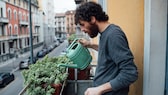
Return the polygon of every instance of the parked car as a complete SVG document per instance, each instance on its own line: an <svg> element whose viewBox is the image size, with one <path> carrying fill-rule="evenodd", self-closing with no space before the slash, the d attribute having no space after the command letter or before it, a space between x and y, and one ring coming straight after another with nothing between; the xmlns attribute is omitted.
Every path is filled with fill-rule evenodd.
<svg viewBox="0 0 168 95"><path fill-rule="evenodd" d="M19 64L19 68L20 70L23 69L28 69L30 64L30 59L24 59L26 60L22 60Z"/></svg>
<svg viewBox="0 0 168 95"><path fill-rule="evenodd" d="M60 37L61 38L57 38L57 40L60 42L58 43L63 43L64 41L64 39Z"/></svg>
<svg viewBox="0 0 168 95"><path fill-rule="evenodd" d="M30 64L31 64L31 61L30 57L27 58L27 59L20 61L19 65L19 69L28 69ZM35 64L38 59L37 57L33 57L33 63L32 64Z"/></svg>
<svg viewBox="0 0 168 95"><path fill-rule="evenodd" d="M38 59L37 57L33 57L33 64L35 64ZM31 60L29 56L28 59ZM30 62L31 62L31 61Z"/></svg>
<svg viewBox="0 0 168 95"><path fill-rule="evenodd" d="M47 50L50 52L55 48L51 45L47 47Z"/></svg>
<svg viewBox="0 0 168 95"><path fill-rule="evenodd" d="M37 58L41 58L45 56L47 54L47 50L45 49L41 49L43 50L38 51L36 56Z"/></svg>
<svg viewBox="0 0 168 95"><path fill-rule="evenodd" d="M60 45L60 42L56 39L55 41L54 39L54 43L53 46L56 47Z"/></svg>
<svg viewBox="0 0 168 95"><path fill-rule="evenodd" d="M0 72L0 87L4 87L15 79L15 77L13 73L5 72Z"/></svg>

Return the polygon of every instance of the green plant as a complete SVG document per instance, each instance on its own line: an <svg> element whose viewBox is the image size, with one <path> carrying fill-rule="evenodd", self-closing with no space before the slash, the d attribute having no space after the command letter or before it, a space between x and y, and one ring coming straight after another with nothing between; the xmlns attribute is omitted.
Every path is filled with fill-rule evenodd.
<svg viewBox="0 0 168 95"><path fill-rule="evenodd" d="M65 55L62 56L49 58L47 55L43 60L39 61L38 61L34 64L30 65L28 70L24 70L23 69L22 74L24 78L24 84L26 85L30 84L28 88L27 89L27 94L30 95L52 95L55 91L55 89L50 85L55 84L60 84L67 79L68 74L65 67L58 67L58 64L62 63L66 64L70 64L73 62Z"/></svg>
<svg viewBox="0 0 168 95"><path fill-rule="evenodd" d="M69 45L70 43L71 45L71 43L75 38L76 40L76 35L75 34L71 34L68 38Z"/></svg>

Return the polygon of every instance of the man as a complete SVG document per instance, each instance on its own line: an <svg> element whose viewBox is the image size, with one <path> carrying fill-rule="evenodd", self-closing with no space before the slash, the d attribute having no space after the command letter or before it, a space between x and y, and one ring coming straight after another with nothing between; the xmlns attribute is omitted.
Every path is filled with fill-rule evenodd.
<svg viewBox="0 0 168 95"><path fill-rule="evenodd" d="M98 51L98 62L94 79L94 87L89 88L85 91L85 95L128 95L130 85L137 80L138 76L137 68L133 60L134 58L128 45L127 39L123 31L117 26L108 22L108 15L105 14L102 9L100 5L94 2L86 2L77 7L75 15L75 23L80 25L81 30L86 33L92 38L96 37L99 32L100 36L99 45L94 44L84 39L79 40L80 43L85 46L89 48L92 48Z"/></svg>

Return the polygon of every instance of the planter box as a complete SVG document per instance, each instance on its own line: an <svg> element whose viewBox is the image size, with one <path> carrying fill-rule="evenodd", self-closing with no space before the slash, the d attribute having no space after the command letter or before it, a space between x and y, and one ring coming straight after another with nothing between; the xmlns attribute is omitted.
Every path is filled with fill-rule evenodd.
<svg viewBox="0 0 168 95"><path fill-rule="evenodd" d="M88 80L90 76L90 71L91 67L87 67L87 68L83 70L79 70L78 68L77 72L77 80ZM75 80L75 69L73 68L68 68L68 72L69 74L67 80Z"/></svg>
<svg viewBox="0 0 168 95"><path fill-rule="evenodd" d="M62 88L62 84L52 84L51 87L53 87L55 90L56 91L52 94L55 95L60 95Z"/></svg>
<svg viewBox="0 0 168 95"><path fill-rule="evenodd" d="M51 95L60 95L62 88L62 84L61 83L59 84L51 84L51 87L55 89L55 92ZM42 88L46 88L47 86L47 84L43 83L42 86Z"/></svg>

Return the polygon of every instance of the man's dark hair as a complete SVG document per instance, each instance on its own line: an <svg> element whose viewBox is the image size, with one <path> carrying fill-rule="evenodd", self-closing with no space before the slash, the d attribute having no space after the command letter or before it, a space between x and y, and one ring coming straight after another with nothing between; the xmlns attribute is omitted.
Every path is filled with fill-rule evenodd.
<svg viewBox="0 0 168 95"><path fill-rule="evenodd" d="M101 6L101 5L98 4L94 2L85 2L87 3L83 3L77 7L75 15L75 24L78 24L80 19L81 20L82 20L90 22L91 20L91 16L93 16L97 19L95 20L102 21L107 21L109 19L108 15L104 12Z"/></svg>

